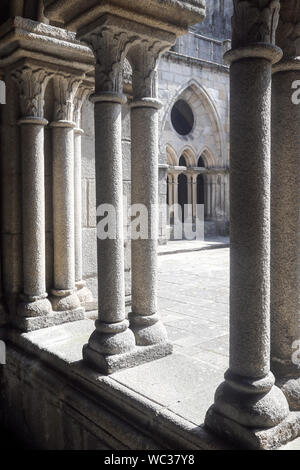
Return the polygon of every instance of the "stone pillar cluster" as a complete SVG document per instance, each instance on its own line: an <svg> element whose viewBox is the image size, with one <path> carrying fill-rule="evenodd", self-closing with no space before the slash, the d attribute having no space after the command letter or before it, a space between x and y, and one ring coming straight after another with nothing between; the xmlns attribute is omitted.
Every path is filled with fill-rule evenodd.
<svg viewBox="0 0 300 470"><path fill-rule="evenodd" d="M13 92L13 85L18 92L19 98L13 108L20 117L16 122L19 128L16 138L20 138L20 166L22 195L19 196L22 209L22 244L21 248L22 258L18 260L22 267L22 293L18 295L16 308L10 307L10 319L13 324L24 331L28 331L84 318L84 309L93 299L82 278L81 195L81 142L80 115L82 105L89 91L89 86L84 84L82 72L55 72L44 64L40 65L27 59L6 74L7 91L9 100ZM47 215L53 219L53 280L51 291L46 285L46 250L45 231L46 221L45 198L45 155L44 132L45 126L50 126L52 137L52 214ZM51 80L53 84L54 97L52 122L48 123L44 115L46 89Z"/></svg>
<svg viewBox="0 0 300 470"><path fill-rule="evenodd" d="M105 24L81 38L91 46L96 58L95 81L95 94L90 98L95 104L96 191L97 214L100 224L107 211L112 211L114 218L113 233L106 237L97 233L98 271L98 290L99 316L96 322L96 329L83 349L84 358L105 373L110 373L123 367L128 367L169 354L172 348L167 339L166 331L159 318L157 310L157 258L158 224L158 111L160 104L157 99L156 80L156 68L160 54L166 47L166 43L148 38L144 38L134 31L134 25L129 22L129 28L124 30L115 20L115 24ZM122 173L121 125L122 105L127 101L122 91L122 73L124 60L127 53L133 69L133 100L131 104L132 154L132 192L131 196L132 204L142 204L148 210L148 239L132 240L131 246L132 272L132 310L127 321L125 312L124 264Z"/></svg>

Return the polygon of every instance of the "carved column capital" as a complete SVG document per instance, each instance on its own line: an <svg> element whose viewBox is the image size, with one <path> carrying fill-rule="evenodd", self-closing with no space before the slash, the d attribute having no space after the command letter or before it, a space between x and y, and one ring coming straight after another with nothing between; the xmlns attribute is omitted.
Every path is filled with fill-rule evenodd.
<svg viewBox="0 0 300 470"><path fill-rule="evenodd" d="M234 14L232 20L232 48L249 46L249 45L258 43L275 44L275 36L279 18L280 4L279 0L234 0Z"/></svg>
<svg viewBox="0 0 300 470"><path fill-rule="evenodd" d="M277 38L277 44L283 51L285 59L291 58L295 58L300 56L300 21L295 23L291 22L284 22L280 17L277 33L276 40Z"/></svg>
<svg viewBox="0 0 300 470"><path fill-rule="evenodd" d="M50 72L41 67L34 67L27 65L23 65L22 67L18 68L11 72L11 76L17 85L20 95L20 104L22 117L44 118L44 96L47 84L52 75Z"/></svg>
<svg viewBox="0 0 300 470"><path fill-rule="evenodd" d="M100 92L118 94L122 94L122 84L123 64L129 47L137 40L137 36L119 28L119 27L111 25L102 25L97 31L93 32L83 39L89 44L93 51L96 59L95 74L95 84L96 94Z"/></svg>
<svg viewBox="0 0 300 470"><path fill-rule="evenodd" d="M234 13L232 19L232 49L225 54L225 59L228 63L244 58L252 57L257 58L265 58L274 63L279 61L282 55L281 50L275 46L275 39L279 18L280 4L280 0L234 0Z"/></svg>
<svg viewBox="0 0 300 470"><path fill-rule="evenodd" d="M157 99L157 69L160 57L167 50L171 47L171 43L164 42L158 39L152 39L140 39L131 49L128 56L132 66L133 72L133 94L135 100L140 100L144 98Z"/></svg>
<svg viewBox="0 0 300 470"><path fill-rule="evenodd" d="M70 74L63 74L54 76L54 94L55 98L54 107L54 122L58 122L61 121L73 123L74 119L74 101L79 85L81 84L82 78L77 76L74 76Z"/></svg>
<svg viewBox="0 0 300 470"><path fill-rule="evenodd" d="M74 100L74 114L73 119L75 123L77 128L80 129L81 127L81 112L83 104L90 94L92 90L92 88L86 85L82 84L78 87Z"/></svg>

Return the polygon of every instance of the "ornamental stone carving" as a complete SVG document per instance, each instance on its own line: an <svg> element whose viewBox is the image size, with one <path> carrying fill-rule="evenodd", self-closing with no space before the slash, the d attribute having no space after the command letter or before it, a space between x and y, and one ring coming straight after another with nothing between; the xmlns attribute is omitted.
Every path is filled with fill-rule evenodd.
<svg viewBox="0 0 300 470"><path fill-rule="evenodd" d="M54 111L54 121L67 121L72 122L74 119L74 100L79 86L81 82L81 78L71 75L59 75L54 77L54 92L55 96Z"/></svg>
<svg viewBox="0 0 300 470"><path fill-rule="evenodd" d="M130 35L127 31L123 31L114 26L107 26L107 24L83 39L91 46L96 59L95 76L96 90L113 93L122 93L122 85L123 65L126 54L130 46L136 42L139 38L135 35Z"/></svg>
<svg viewBox="0 0 300 470"><path fill-rule="evenodd" d="M234 14L232 20L232 49L236 48L248 46L259 43L275 44L275 36L279 18L280 4L279 0L234 0Z"/></svg>
<svg viewBox="0 0 300 470"><path fill-rule="evenodd" d="M276 36L277 44L283 51L284 55L284 59L296 58L300 56L300 0L292 0L288 2L284 1L281 2L281 7L280 14L279 23Z"/></svg>
<svg viewBox="0 0 300 470"><path fill-rule="evenodd" d="M160 56L171 47L172 43L163 42L159 40L140 39L134 47L129 52L129 57L133 70L133 87L135 99L140 99L144 97L157 98L157 68Z"/></svg>
<svg viewBox="0 0 300 470"><path fill-rule="evenodd" d="M20 102L22 117L43 117L44 109L44 95L47 84L52 75L49 72L42 68L35 68L27 65L15 70L10 74L17 85L20 93Z"/></svg>
<svg viewBox="0 0 300 470"><path fill-rule="evenodd" d="M84 85L80 85L77 90L77 92L74 99L74 111L73 118L76 125L79 129L81 126L81 113L82 107L85 101L91 92L93 88Z"/></svg>

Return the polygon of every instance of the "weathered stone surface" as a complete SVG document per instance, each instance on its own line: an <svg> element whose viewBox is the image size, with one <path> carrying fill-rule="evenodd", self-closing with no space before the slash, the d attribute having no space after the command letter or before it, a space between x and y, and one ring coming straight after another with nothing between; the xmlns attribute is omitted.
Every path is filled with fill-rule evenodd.
<svg viewBox="0 0 300 470"><path fill-rule="evenodd" d="M299 436L300 428L300 417L299 413L292 413L279 424L271 429L263 429L247 428L234 421L227 418L217 412L213 406L209 410L206 417L206 425L222 436L226 435L228 440L234 442L239 442L243 449L262 450L276 450L276 449Z"/></svg>
<svg viewBox="0 0 300 470"><path fill-rule="evenodd" d="M279 25L276 38L284 53L282 60L274 66L273 75L272 100L272 160L271 215L271 329L272 333L271 364L277 382L284 392L292 410L300 410L300 363L292 359L296 353L300 338L300 299L298 294L300 282L300 269L299 250L300 234L299 227L300 221L299 210L300 200L299 155L300 147L298 135L298 125L300 117L300 107L294 103L292 98L293 86L299 78L299 50L298 46L300 17L292 13L291 4L282 4Z"/></svg>

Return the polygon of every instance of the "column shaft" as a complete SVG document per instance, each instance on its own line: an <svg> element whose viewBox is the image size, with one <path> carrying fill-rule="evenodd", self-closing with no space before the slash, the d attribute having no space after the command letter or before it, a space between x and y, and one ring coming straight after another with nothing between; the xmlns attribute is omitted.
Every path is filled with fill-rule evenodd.
<svg viewBox="0 0 300 470"><path fill-rule="evenodd" d="M97 208L105 203L113 206L116 216L115 238L103 240L98 238L98 276L99 288L98 292L99 312L99 319L103 322L110 323L123 322L125 317L124 259L123 234L123 205L121 127L121 103L112 103L100 102L95 104L96 170L96 194Z"/></svg>
<svg viewBox="0 0 300 470"><path fill-rule="evenodd" d="M231 188L230 196L231 212L231 277L230 281L231 303L231 343L230 368L235 374L254 377L264 377L269 371L270 336L269 317L269 305L270 285L269 272L270 250L270 232L269 228L270 214L270 127L271 65L269 61L261 59L248 59L249 67L242 62L235 62L231 67L231 87L232 91L231 102ZM240 113L241 108L244 112Z"/></svg>
<svg viewBox="0 0 300 470"><path fill-rule="evenodd" d="M75 234L75 283L82 281L83 272L82 265L82 193L81 195L82 187L81 182L82 178L81 161L81 141L82 131L79 129L75 129L74 134L74 208L75 228L74 227Z"/></svg>
<svg viewBox="0 0 300 470"><path fill-rule="evenodd" d="M30 298L45 296L46 289L45 272L45 206L44 173L44 123L28 119L21 122L22 155L22 172L23 202L23 275L24 295Z"/></svg>
<svg viewBox="0 0 300 470"><path fill-rule="evenodd" d="M231 170L230 174L231 240L230 265L230 355L229 368L225 374L225 380L216 391L214 405L207 413L206 424L214 429L225 433L255 446L251 440L257 429L264 428L272 428L282 422L289 414L288 404L282 391L274 385L274 377L270 370L270 159L271 123L271 82L272 64L281 58L281 50L272 45L252 44L248 47L238 48L228 52L226 56L231 63L230 76L231 97L230 106L230 154ZM278 4L271 3L269 21L278 11ZM243 427L244 436L236 432L236 423ZM233 20L242 28L244 28L237 13ZM236 25L235 32L238 38L238 30ZM239 42L232 42L236 47ZM242 33L241 38L247 37Z"/></svg>
<svg viewBox="0 0 300 470"><path fill-rule="evenodd" d="M211 176L209 175L207 175L206 180L207 199L207 215L209 219L211 216Z"/></svg>
<svg viewBox="0 0 300 470"><path fill-rule="evenodd" d="M272 169L271 230L271 311L272 333L272 369L279 384L287 396L291 409L300 410L300 364L292 360L299 346L300 336L300 212L300 142L299 138L300 106L293 103L291 98L293 91L292 84L299 79L299 70L279 71L273 77L272 122L273 126L272 139Z"/></svg>
<svg viewBox="0 0 300 470"><path fill-rule="evenodd" d="M97 94L92 98L95 102L95 144L96 166L96 194L97 214L100 219L97 228L98 299L98 319L96 323L96 329L83 349L83 357L106 373L110 373L130 364L130 353L135 349L135 339L132 331L128 328L129 324L125 317L125 286L124 263L123 212L122 150L121 139L122 122L121 117L121 106L122 100L120 95L110 94L110 98L105 95ZM106 214L110 214L107 226L109 234L105 234L101 222Z"/></svg>
<svg viewBox="0 0 300 470"><path fill-rule="evenodd" d="M198 191L197 184L197 175L193 175L192 178L192 202L193 210L192 208L193 215L193 219L195 222L197 215L197 206L198 202L197 197L197 189Z"/></svg>
<svg viewBox="0 0 300 470"><path fill-rule="evenodd" d="M137 102L133 102L131 113L132 131L132 163L131 167L132 183L132 204L143 204L148 210L148 239L132 240L132 300L131 327L135 334L137 345L150 345L166 341L167 335L164 327L159 320L157 313L157 289L158 267L157 251L158 235L158 111L153 99L153 106Z"/></svg>
<svg viewBox="0 0 300 470"><path fill-rule="evenodd" d="M74 127L74 123L66 121L57 121L52 124L53 166L53 221L54 243L54 286L52 302L54 310L61 311L65 311L76 310L81 306L77 295L75 292L75 259L74 236Z"/></svg>

